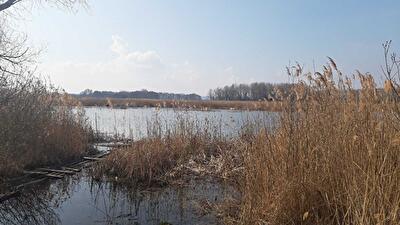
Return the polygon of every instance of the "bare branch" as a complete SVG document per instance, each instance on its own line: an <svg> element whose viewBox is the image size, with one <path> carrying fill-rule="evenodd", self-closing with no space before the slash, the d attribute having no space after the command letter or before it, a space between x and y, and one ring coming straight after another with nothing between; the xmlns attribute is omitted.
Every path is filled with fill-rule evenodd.
<svg viewBox="0 0 400 225"><path fill-rule="evenodd" d="M15 4L21 1L22 0L6 0L5 2L1 3L0 4L0 12L5 10L9 8Z"/></svg>
<svg viewBox="0 0 400 225"><path fill-rule="evenodd" d="M26 2L30 2L34 4L38 4L47 3L62 7L62 8L71 9L75 7L76 5L80 5L86 8L88 5L86 0L0 0L0 12L2 12L6 10L19 3Z"/></svg>

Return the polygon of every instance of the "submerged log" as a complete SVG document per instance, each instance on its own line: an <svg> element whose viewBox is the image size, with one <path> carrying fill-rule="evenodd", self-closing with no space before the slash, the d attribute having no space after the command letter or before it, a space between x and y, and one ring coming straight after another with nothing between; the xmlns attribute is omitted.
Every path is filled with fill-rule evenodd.
<svg viewBox="0 0 400 225"><path fill-rule="evenodd" d="M50 173L49 173L45 175L47 177L57 179L62 179L64 176L56 174Z"/></svg>

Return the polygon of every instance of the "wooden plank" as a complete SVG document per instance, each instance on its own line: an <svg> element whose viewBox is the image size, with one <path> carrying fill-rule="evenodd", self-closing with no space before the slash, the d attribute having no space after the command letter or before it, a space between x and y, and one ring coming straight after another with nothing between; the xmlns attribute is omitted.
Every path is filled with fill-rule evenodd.
<svg viewBox="0 0 400 225"><path fill-rule="evenodd" d="M70 175L75 174L75 172L66 170L59 170L47 168L38 168L38 170L49 172L59 173L63 174L67 174Z"/></svg>
<svg viewBox="0 0 400 225"><path fill-rule="evenodd" d="M46 174L45 176L51 178L58 179L62 179L63 177L64 176L60 175L49 173L50 174Z"/></svg>
<svg viewBox="0 0 400 225"><path fill-rule="evenodd" d="M40 175L46 175L50 172L40 171L23 171L24 174Z"/></svg>
<svg viewBox="0 0 400 225"><path fill-rule="evenodd" d="M75 172L79 172L82 170L78 168L66 167L62 167L63 170L66 170Z"/></svg>
<svg viewBox="0 0 400 225"><path fill-rule="evenodd" d="M22 184L19 185L15 188L18 190L25 188L25 187L30 186L35 184L40 183L47 180L49 178L42 178L40 179L35 180Z"/></svg>
<svg viewBox="0 0 400 225"><path fill-rule="evenodd" d="M87 161L82 161L80 162L69 166L78 167L79 167L80 170L82 168L80 167L88 163Z"/></svg>
<svg viewBox="0 0 400 225"><path fill-rule="evenodd" d="M103 159L103 158L88 157L83 157L83 159L88 160L95 161L99 161Z"/></svg>
<svg viewBox="0 0 400 225"><path fill-rule="evenodd" d="M96 144L96 146L102 147L115 148L128 147L132 146L132 143L125 144L123 143L119 143L121 144L115 143L117 144Z"/></svg>
<svg viewBox="0 0 400 225"><path fill-rule="evenodd" d="M102 158L110 154L110 152L105 153L100 155L98 155L94 158Z"/></svg>

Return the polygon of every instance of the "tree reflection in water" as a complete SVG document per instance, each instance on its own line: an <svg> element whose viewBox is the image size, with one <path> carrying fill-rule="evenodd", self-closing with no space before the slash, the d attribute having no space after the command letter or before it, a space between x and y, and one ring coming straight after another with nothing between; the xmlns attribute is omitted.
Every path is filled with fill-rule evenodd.
<svg viewBox="0 0 400 225"><path fill-rule="evenodd" d="M74 185L73 184L79 183L80 177L71 178L70 177L56 182L47 181L32 188L24 189L18 197L10 199L0 203L0 224L21 225L51 225L60 224L60 220L58 215L54 210L61 205L64 201L68 199L73 191Z"/></svg>
<svg viewBox="0 0 400 225"><path fill-rule="evenodd" d="M136 189L113 185L112 183L101 183L93 182L91 186L91 191L93 199L93 206L100 212L101 216L98 216L96 222L103 224L146 224L157 225L163 222L168 222L175 225L206 224L217 224L216 215L208 214L202 216L199 212L198 203L203 200L206 200L213 203L222 201L226 197L232 197L236 192L230 187L224 187L221 183L203 180L201 181L190 181L185 186L173 187L168 187L156 190L146 191L140 191Z"/></svg>
<svg viewBox="0 0 400 225"><path fill-rule="evenodd" d="M24 190L20 197L8 200L0 204L0 224L23 225L50 225L61 224L65 225L74 224L142 224L157 225L164 221L175 225L208 224L213 224L217 223L215 215L197 215L195 202L204 199L213 202L233 193L231 188L225 189L220 183L200 181L188 182L184 187L169 187L157 190L147 191L141 191L107 182L94 182L84 170L82 173L56 181L52 181L36 186L31 190Z"/></svg>

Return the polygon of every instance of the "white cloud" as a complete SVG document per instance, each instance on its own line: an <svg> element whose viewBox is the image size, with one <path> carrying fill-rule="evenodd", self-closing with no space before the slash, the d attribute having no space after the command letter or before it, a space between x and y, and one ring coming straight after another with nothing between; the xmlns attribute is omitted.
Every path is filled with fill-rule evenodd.
<svg viewBox="0 0 400 225"><path fill-rule="evenodd" d="M120 55L122 55L126 53L127 45L126 43L120 36L116 35L112 35L112 43L110 47L110 49L111 51Z"/></svg>
<svg viewBox="0 0 400 225"><path fill-rule="evenodd" d="M178 92L185 93L197 93L203 95L211 88L241 81L234 71L233 67L227 67L218 71L211 72L201 69L186 61L182 63L166 63L156 51L130 51L127 44L124 39L117 35L113 35L110 50L116 54L112 59L100 62L78 62L70 61L47 63L41 65L42 72L46 75L50 75L51 80L57 85L59 85L68 91L76 93L88 88L96 90L110 90L114 91L123 90L138 90L143 88L156 91Z"/></svg>

